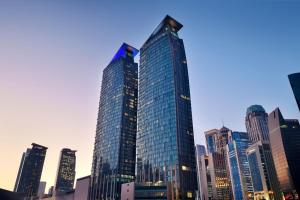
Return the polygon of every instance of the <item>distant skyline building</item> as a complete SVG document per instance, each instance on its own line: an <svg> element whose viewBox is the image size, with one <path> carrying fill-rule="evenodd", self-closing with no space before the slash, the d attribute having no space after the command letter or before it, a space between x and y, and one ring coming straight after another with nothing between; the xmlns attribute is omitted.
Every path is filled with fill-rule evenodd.
<svg viewBox="0 0 300 200"><path fill-rule="evenodd" d="M254 199L253 194L253 188L250 170L249 163L247 157L246 151L249 144L248 133L244 132L237 132L235 131L230 133L230 140L228 143L228 155L227 155L230 171L231 183L234 199L239 200L250 199Z"/></svg>
<svg viewBox="0 0 300 200"><path fill-rule="evenodd" d="M37 197L38 193L39 186L45 158L46 155L47 147L34 143L31 143L32 147L27 149L26 152L23 153L17 177L15 184L14 191L19 193L23 193L28 197Z"/></svg>
<svg viewBox="0 0 300 200"><path fill-rule="evenodd" d="M293 200L294 198L299 197L300 191L300 153L300 125L298 119L284 119L279 108L277 108L269 114L268 119L268 125L270 132L270 140L273 157L278 179L281 189L284 194L286 198L293 196Z"/></svg>
<svg viewBox="0 0 300 200"><path fill-rule="evenodd" d="M39 185L38 192L38 196L39 198L43 197L45 193L46 183L45 181L41 181Z"/></svg>
<svg viewBox="0 0 300 200"><path fill-rule="evenodd" d="M108 66L104 69L103 74L100 99L94 148L89 199L91 200L106 199L120 199L121 187L122 183L130 182L134 181L135 173L136 147L137 113L138 83L138 64L134 62L134 58L139 51L133 47L124 43L117 52Z"/></svg>
<svg viewBox="0 0 300 200"><path fill-rule="evenodd" d="M288 76L290 83L291 86L295 97L296 101L299 111L300 111L300 73L296 73L292 74L288 75Z"/></svg>
<svg viewBox="0 0 300 200"><path fill-rule="evenodd" d="M197 186L196 166L194 136L192 118L191 101L187 63L184 47L183 40L179 38L178 31L184 26L169 16L166 16L142 46L140 50L139 85L138 120L137 147L137 181L143 183L158 183L165 184L172 183L173 187L173 194L175 199L194 199L196 194Z"/></svg>
<svg viewBox="0 0 300 200"><path fill-rule="evenodd" d="M255 147L248 147L255 151L259 151L254 154L254 152L250 155L252 163L251 163L250 167L258 167L260 169L265 169L265 173L261 176L252 175L253 182L269 183L268 184L267 188L269 191L267 195L265 192L266 187L260 188L264 191L260 191L256 189L255 193L258 196L269 196L277 200L281 200L282 198L276 172L273 158L272 153L270 147L269 130L268 125L268 115L262 105L253 105L248 107L246 112L245 123L246 127L249 137L250 143ZM256 169L251 169L252 174L253 173L257 172ZM261 178L265 180L256 180ZM257 164L252 162L257 161ZM255 145L258 144L259 146Z"/></svg>
<svg viewBox="0 0 300 200"><path fill-rule="evenodd" d="M247 110L245 120L246 128L249 135L249 140L252 144L259 141L262 143L269 143L269 136L268 123L267 118L268 120L268 115L265 110L261 105L253 105L247 108Z"/></svg>
<svg viewBox="0 0 300 200"><path fill-rule="evenodd" d="M76 151L67 148L63 148L60 153L59 163L58 166L56 178L55 191L56 193L67 192L73 190L74 186L75 177L76 171L75 172L76 162L76 154L75 156Z"/></svg>
<svg viewBox="0 0 300 200"><path fill-rule="evenodd" d="M210 145L210 147L213 152L208 153L208 164L209 162L208 168L210 175L211 180L212 192L213 199L224 200L232 200L233 197L231 185L230 172L227 156L227 146L229 139L229 137L231 130L223 126L220 130L214 129L205 132L206 139L206 143Z"/></svg>
<svg viewBox="0 0 300 200"><path fill-rule="evenodd" d="M216 151L216 143L217 137L219 130L215 129L211 129L213 130L206 131L205 134L204 132L206 140L207 151L208 155L210 153L212 153Z"/></svg>
<svg viewBox="0 0 300 200"><path fill-rule="evenodd" d="M88 176L82 177L77 179L76 182L76 186L74 194L74 199L72 200L88 200L89 189L90 179L90 175Z"/></svg>

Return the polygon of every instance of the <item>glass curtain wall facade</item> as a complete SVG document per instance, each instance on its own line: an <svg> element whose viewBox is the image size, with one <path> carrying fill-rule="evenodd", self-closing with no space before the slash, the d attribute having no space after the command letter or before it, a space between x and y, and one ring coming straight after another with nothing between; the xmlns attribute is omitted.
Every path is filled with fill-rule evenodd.
<svg viewBox="0 0 300 200"><path fill-rule="evenodd" d="M230 136L230 140L228 144L228 158L230 169L231 182L233 194L235 200L253 199L253 188L249 164L246 153L249 144L248 135L246 132L231 132Z"/></svg>
<svg viewBox="0 0 300 200"><path fill-rule="evenodd" d="M187 64L183 42L178 35L178 31L182 28L181 24L169 16L166 16L144 44L140 50L139 85L138 120L137 149L137 181L142 183L165 184L171 183L173 186L172 198L177 199L194 199L197 188L196 168L194 138L192 120L191 102Z"/></svg>
<svg viewBox="0 0 300 200"><path fill-rule="evenodd" d="M300 125L298 120L294 119L284 119L278 107L274 111L269 114L268 119L268 124L270 132L270 142L276 170L281 189L286 199L299 199L300 189L300 151Z"/></svg>
<svg viewBox="0 0 300 200"><path fill-rule="evenodd" d="M40 180L43 168L45 158L47 149L48 148L34 143L32 143L32 148L28 148L25 154L24 152L22 158L18 173L17 179L15 185L14 191L16 192L25 194L28 200L29 199L33 197L37 197Z"/></svg>
<svg viewBox="0 0 300 200"><path fill-rule="evenodd" d="M268 115L265 110L261 105L251 105L247 110L245 119L245 123L246 127L249 137L250 143L254 145L258 143L261 146L263 155L261 155L266 162L259 162L255 165L262 164L266 166L259 166L259 168L266 168L266 176L255 176L256 180L258 178L268 179L266 180L260 180L260 182L265 182L270 183L270 188L268 188L270 192L271 198L274 198L276 200L281 200L282 198L276 172L273 158L270 147L269 131L268 124ZM261 193L257 191L257 195Z"/></svg>
<svg viewBox="0 0 300 200"><path fill-rule="evenodd" d="M298 106L299 112L300 110L300 73L293 73L295 74L291 74L288 76L290 83L291 86L296 100L296 102Z"/></svg>
<svg viewBox="0 0 300 200"><path fill-rule="evenodd" d="M76 152L77 151L66 148L65 148L61 150L59 162L58 166L57 175L56 181L55 188L56 193L65 192L67 192L73 190L75 178L76 156L75 154Z"/></svg>
<svg viewBox="0 0 300 200"><path fill-rule="evenodd" d="M107 199L120 199L121 187L122 183L132 182L135 176L136 142L137 119L138 77L138 64L134 62L134 57L139 51L129 45L124 43L120 48L108 66L104 69L103 73L102 84L98 116L94 149L89 198L90 200Z"/></svg>
<svg viewBox="0 0 300 200"><path fill-rule="evenodd" d="M265 199L267 200L271 200L275 199L282 200L282 196L276 197L276 192L277 194L278 192L280 196L280 191L275 191L271 188L270 177L267 166L266 161L265 155L265 151L261 142L257 142L249 147L247 150L247 156L250 168L251 176L253 185L254 199L257 200ZM273 176L275 175L270 174ZM276 173L275 176L277 176Z"/></svg>

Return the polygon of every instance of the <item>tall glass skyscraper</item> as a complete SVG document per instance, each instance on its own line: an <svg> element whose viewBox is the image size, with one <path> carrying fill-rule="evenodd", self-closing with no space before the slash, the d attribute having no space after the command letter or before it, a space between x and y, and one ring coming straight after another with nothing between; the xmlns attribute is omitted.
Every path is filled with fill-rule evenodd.
<svg viewBox="0 0 300 200"><path fill-rule="evenodd" d="M233 194L235 200L254 199L253 192L253 188L250 171L249 163L247 158L246 151L248 147L249 141L247 132L231 132L230 136L230 140L228 144L228 155L227 157L229 161L231 181L232 188Z"/></svg>
<svg viewBox="0 0 300 200"><path fill-rule="evenodd" d="M261 105L253 105L248 107L246 112L245 123L247 131L249 135L249 139L252 146L249 147L251 150L249 154L252 163L251 163L250 167L257 167L260 169L265 169L263 174L260 176L255 175L257 173L256 169L251 169L253 182L258 182L267 183L266 188L264 186L262 191L258 191L258 186L254 192L254 196L270 197L271 199L280 200L282 199L282 197L273 159L272 153L270 148L270 144L268 122L268 115L265 110ZM253 163L256 159L257 163ZM254 159L255 155L258 158ZM256 150L258 152L252 152ZM257 180L259 179L265 179L263 180Z"/></svg>
<svg viewBox="0 0 300 200"><path fill-rule="evenodd" d="M32 197L37 197L40 180L43 168L45 158L47 149L47 147L33 143L32 144L32 148L28 148L26 152L23 153L17 177L14 189L14 191L20 193L24 193L28 199Z"/></svg>
<svg viewBox="0 0 300 200"><path fill-rule="evenodd" d="M197 170L198 190L198 199L201 200L211 200L212 198L212 192L211 179L209 171L209 164L208 157L206 154L205 146L203 145L196 145L196 154Z"/></svg>
<svg viewBox="0 0 300 200"><path fill-rule="evenodd" d="M269 114L268 119L268 125L270 132L270 142L276 170L281 189L284 194L286 199L294 199L299 198L300 190L300 140L300 125L298 120L294 119L284 119L278 107L274 111Z"/></svg>
<svg viewBox="0 0 300 200"><path fill-rule="evenodd" d="M67 192L72 190L74 186L75 176L76 158L75 152L77 151L66 148L65 148L61 150L60 156L57 173L55 188L55 192L58 193L63 192Z"/></svg>
<svg viewBox="0 0 300 200"><path fill-rule="evenodd" d="M276 172L274 167L275 174L271 174L268 169L267 167L267 163L265 155L265 151L261 142L256 142L258 143L253 144L248 148L246 152L250 168L251 176L253 185L253 189L255 200L265 199L276 200L282 200L280 193L279 187L278 186L276 190L272 189L271 184L272 177L269 176L276 176L274 177L277 181L277 177Z"/></svg>
<svg viewBox="0 0 300 200"><path fill-rule="evenodd" d="M134 62L134 57L139 51L127 44L123 44L103 72L102 84L97 124L92 167L89 200L108 199L120 199L121 187L121 183L131 182L134 180L135 172L136 148L137 115L138 81L138 64Z"/></svg>
<svg viewBox="0 0 300 200"><path fill-rule="evenodd" d="M192 119L191 102L187 64L183 42L178 35L178 31L182 28L181 24L169 16L166 16L143 45L140 51L139 86L138 121L137 148L137 181L142 183L165 184L171 184L173 188L172 196L177 199L194 199L197 188L196 168L194 138Z"/></svg>
<svg viewBox="0 0 300 200"><path fill-rule="evenodd" d="M265 110L261 105L253 105L247 108L247 110L245 120L246 128L249 135L249 139L250 143L254 143L259 141L262 143L269 143L269 136L268 123L267 119L268 115Z"/></svg>
<svg viewBox="0 0 300 200"><path fill-rule="evenodd" d="M294 94L299 111L300 111L300 73L293 73L295 74L290 74L288 77Z"/></svg>
<svg viewBox="0 0 300 200"><path fill-rule="evenodd" d="M208 154L208 164L209 164L208 168L210 175L211 179L212 193L213 199L222 200L230 200L233 198L232 193L231 183L230 176L230 171L227 157L227 147L231 130L223 126L220 130L214 129L205 132L207 146L211 149Z"/></svg>

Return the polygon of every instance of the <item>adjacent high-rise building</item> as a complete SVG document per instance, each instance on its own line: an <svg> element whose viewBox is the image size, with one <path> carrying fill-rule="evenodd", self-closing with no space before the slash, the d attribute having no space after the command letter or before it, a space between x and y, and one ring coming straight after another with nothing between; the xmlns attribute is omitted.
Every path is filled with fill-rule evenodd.
<svg viewBox="0 0 300 200"><path fill-rule="evenodd" d="M14 191L20 193L24 193L28 198L31 197L37 197L39 185L44 163L45 157L46 155L47 147L33 143L32 142L32 147L27 149L27 151L23 153L17 177L15 184Z"/></svg>
<svg viewBox="0 0 300 200"><path fill-rule="evenodd" d="M252 180L251 178L250 169L246 153L249 144L248 133L244 132L231 132L230 135L227 150L229 155L227 155L230 171L231 183L233 194L235 200L239 200L254 199L253 190Z"/></svg>
<svg viewBox="0 0 300 200"><path fill-rule="evenodd" d="M231 200L233 197L231 185L230 172L227 156L227 146L231 130L223 126L220 130L216 129L211 130L205 132L206 142L211 149L208 154L208 170L210 174L211 182L212 193L213 199L220 200Z"/></svg>
<svg viewBox="0 0 300 200"><path fill-rule="evenodd" d="M264 199L271 200L275 199L282 200L282 198L277 198L275 195L281 191L275 191L271 188L270 177L267 166L267 163L265 155L265 151L261 142L257 142L248 147L247 152L246 152L249 164L251 175L253 186L254 199L259 200ZM275 176L277 180L276 174L272 176Z"/></svg>
<svg viewBox="0 0 300 200"><path fill-rule="evenodd" d="M289 80L294 94L299 111L300 111L300 73L296 73L288 75Z"/></svg>
<svg viewBox="0 0 300 200"><path fill-rule="evenodd" d="M249 135L249 140L252 144L259 141L262 143L269 143L269 139L268 120L268 115L265 110L261 105L253 105L247 108L247 110L245 120L246 128Z"/></svg>
<svg viewBox="0 0 300 200"><path fill-rule="evenodd" d="M55 188L55 192L57 193L61 193L66 192L73 190L75 178L76 157L75 153L77 151L66 148L63 148L61 151L59 161L57 172Z"/></svg>
<svg viewBox="0 0 300 200"><path fill-rule="evenodd" d="M194 199L197 188L196 167L194 137L192 120L191 101L187 63L184 47L183 40L179 38L178 31L182 28L182 24L169 16L166 16L143 45L140 51L139 84L138 119L137 148L137 177L136 181L143 183L162 184L172 184L173 189L172 194L175 199Z"/></svg>
<svg viewBox="0 0 300 200"><path fill-rule="evenodd" d="M123 44L103 72L102 84L97 124L92 167L89 200L108 199L120 199L121 187L121 183L131 182L134 180L135 172L136 148L137 111L138 85L138 64L134 62L134 56L139 52L135 48L127 44Z"/></svg>
<svg viewBox="0 0 300 200"><path fill-rule="evenodd" d="M201 200L211 200L212 198L212 190L211 179L209 169L209 163L208 157L206 154L205 146L203 145L196 145L196 156L197 168L198 188L198 199Z"/></svg>
<svg viewBox="0 0 300 200"><path fill-rule="evenodd" d="M300 125L298 120L294 119L284 119L279 108L277 108L269 114L268 119L268 125L270 133L270 140L271 148L273 156L278 179L282 191L287 199L295 199L300 193L300 156Z"/></svg>
<svg viewBox="0 0 300 200"><path fill-rule="evenodd" d="M219 130L215 129L211 129L213 130L206 131L205 133L206 141L207 151L208 155L210 153L216 152L216 143L217 137Z"/></svg>
<svg viewBox="0 0 300 200"><path fill-rule="evenodd" d="M282 197L273 159L272 153L270 148L270 144L268 122L268 115L265 110L261 105L253 105L248 107L246 112L245 123L247 131L249 135L249 140L252 145L248 148L251 148L248 150L251 161L250 166L252 178L253 183L266 183L266 185L261 185L264 187L258 187L258 185L254 185L254 196L258 198L261 197L270 197L271 199L280 200L282 199ZM259 176L257 174L258 172L256 168L260 169L264 169L264 173ZM256 163L252 162L256 161Z"/></svg>

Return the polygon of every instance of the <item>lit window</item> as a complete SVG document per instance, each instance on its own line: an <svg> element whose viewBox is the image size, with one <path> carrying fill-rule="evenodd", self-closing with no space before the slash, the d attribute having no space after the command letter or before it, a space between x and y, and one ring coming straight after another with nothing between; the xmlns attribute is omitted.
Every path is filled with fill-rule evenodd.
<svg viewBox="0 0 300 200"><path fill-rule="evenodd" d="M182 170L185 171L189 171L189 167L182 165Z"/></svg>

